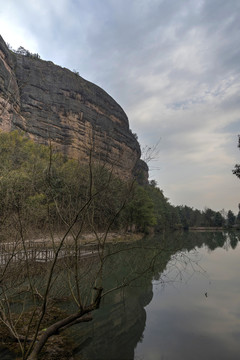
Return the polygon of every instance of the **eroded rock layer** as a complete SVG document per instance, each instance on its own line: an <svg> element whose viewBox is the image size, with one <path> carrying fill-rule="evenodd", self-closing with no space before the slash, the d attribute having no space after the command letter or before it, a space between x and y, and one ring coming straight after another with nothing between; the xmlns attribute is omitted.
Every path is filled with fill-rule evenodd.
<svg viewBox="0 0 240 360"><path fill-rule="evenodd" d="M122 177L129 178L133 173L142 172L142 176L146 181L147 175L147 166L143 166L140 157L140 146L129 128L128 118L122 109L104 90L67 69L56 65L51 62L14 53L10 51L0 36L0 128L4 131L10 131L14 129L20 129L27 133L33 140L46 144L50 141L60 150L69 157L83 161L87 160L90 149L92 149L95 159L106 163L113 168L116 173Z"/></svg>

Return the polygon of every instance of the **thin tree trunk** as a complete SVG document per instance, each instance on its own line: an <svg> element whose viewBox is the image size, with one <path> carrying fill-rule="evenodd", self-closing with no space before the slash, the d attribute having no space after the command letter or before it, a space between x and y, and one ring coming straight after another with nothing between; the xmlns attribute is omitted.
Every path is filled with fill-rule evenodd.
<svg viewBox="0 0 240 360"><path fill-rule="evenodd" d="M73 314L55 323L48 327L44 333L40 336L39 341L36 342L31 353L27 358L30 360L37 360L39 354L49 338L54 335L55 335L59 334L61 330L65 329L68 327L78 323L83 322L89 321L93 318L84 316L90 313L92 311L99 308L101 299L101 295L103 290L102 288L99 288L95 290L97 290L97 294L95 298L95 301L84 309Z"/></svg>

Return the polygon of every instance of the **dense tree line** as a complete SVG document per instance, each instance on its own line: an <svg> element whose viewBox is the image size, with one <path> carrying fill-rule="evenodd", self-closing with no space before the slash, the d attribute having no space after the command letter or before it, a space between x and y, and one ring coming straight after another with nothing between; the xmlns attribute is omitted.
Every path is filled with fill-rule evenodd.
<svg viewBox="0 0 240 360"><path fill-rule="evenodd" d="M54 151L51 146L46 146L34 143L19 132L15 131L10 133L0 133L0 219L3 231L16 221L17 224L19 214L21 214L21 220L25 227L40 229L51 227L56 230L60 229L65 223L69 224L76 215L77 208L86 202L89 192L97 194L91 202L84 222L85 230L103 230L112 216L111 230L119 230L145 232L180 226L180 219L178 210L171 205L157 186L155 181L150 181L149 185L141 186L135 181L125 182L118 178L103 164L91 163L91 149L89 149L89 161L85 164L81 164L76 160L64 158L60 153Z"/></svg>
<svg viewBox="0 0 240 360"><path fill-rule="evenodd" d="M216 212L208 208L202 211L186 206L173 206L158 187L156 181L151 180L148 185L141 186L134 181L125 182L118 178L103 164L92 163L91 149L89 149L89 161L82 165L76 160L66 158L58 152L54 151L51 145L46 146L35 143L15 130L10 133L0 133L0 219L2 232L18 222L20 214L24 229L42 229L51 227L56 230L61 230L61 226L71 223L75 216L78 208L85 203L89 193L95 194L84 220L84 230L103 230L111 218L111 230L119 230L145 232L153 231L160 231L164 229L187 229L191 227L213 227L232 226L240 223L240 213L236 218L230 209L226 215L223 210Z"/></svg>
<svg viewBox="0 0 240 360"><path fill-rule="evenodd" d="M238 214L237 218L231 210L227 212L223 209L220 211L215 211L209 208L207 208L203 211L186 206L177 206L178 211L180 215L181 221L182 226L186 229L190 227L231 227L239 224L239 220L240 216Z"/></svg>
<svg viewBox="0 0 240 360"><path fill-rule="evenodd" d="M209 208L207 208L202 211L185 205L179 206L173 206L164 195L162 190L158 188L155 181L150 181L149 185L144 187L143 189L146 193L152 202L152 207L148 208L152 215L152 222L154 222L154 231L160 231L164 229L171 229L175 230L182 229L186 230L192 227L231 227L240 225L240 210L236 217L230 209L227 213L223 208L221 211L215 211Z"/></svg>

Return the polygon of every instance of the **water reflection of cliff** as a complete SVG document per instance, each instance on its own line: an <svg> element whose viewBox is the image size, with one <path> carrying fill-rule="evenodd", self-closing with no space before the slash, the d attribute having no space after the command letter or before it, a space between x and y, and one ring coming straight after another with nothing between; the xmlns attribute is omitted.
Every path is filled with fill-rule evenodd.
<svg viewBox="0 0 240 360"><path fill-rule="evenodd" d="M127 244L118 246L119 251L123 245L125 249L114 256L110 257L105 269L105 287L109 288L116 284L120 283L121 279L143 273L141 277L137 279L124 289L111 293L104 301L100 309L95 313L93 322L80 325L73 330L75 343L77 344L75 351L76 360L81 355L85 359L134 360L134 350L138 342L142 339L146 321L146 313L144 308L150 303L153 295L152 288L152 279L161 279L161 274L165 269L172 256L176 253L182 251L189 251L206 246L211 251L219 247L223 247L227 249L230 247L235 248L239 240L239 235L236 233L194 233L170 234L163 236L163 235L150 239L146 239L135 244L135 249L126 249Z"/></svg>
<svg viewBox="0 0 240 360"><path fill-rule="evenodd" d="M117 254L110 256L106 264L105 271L104 289L108 289L120 284L125 279L134 279L130 284L122 289L113 292L105 298L99 310L95 312L94 319L91 323L80 325L74 335L75 340L79 345L75 352L87 359L122 359L130 360L134 358L134 349L141 338L145 327L146 319L146 313L144 307L148 305L153 297L152 286L152 279L154 272L158 273L164 269L169 259L169 253L162 257L160 262L157 256L160 248L156 246L159 242L147 240L130 245L120 244L110 249L108 253L117 252ZM150 261L156 257L155 261Z"/></svg>

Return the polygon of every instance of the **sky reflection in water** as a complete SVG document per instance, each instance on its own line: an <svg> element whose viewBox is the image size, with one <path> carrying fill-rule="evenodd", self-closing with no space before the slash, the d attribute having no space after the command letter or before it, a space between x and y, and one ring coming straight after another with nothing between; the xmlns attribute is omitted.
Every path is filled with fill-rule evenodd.
<svg viewBox="0 0 240 360"><path fill-rule="evenodd" d="M240 247L238 242L237 247L233 250L227 240L223 248L216 248L213 252L205 245L196 252L191 250L186 260L179 255L168 266L165 272L167 283L163 286L155 280L153 284L153 299L146 307L147 319L142 342L139 342L135 350L135 360L198 360L202 359L235 360L240 359L240 279L239 275L240 265ZM176 280L171 282L172 278Z"/></svg>
<svg viewBox="0 0 240 360"><path fill-rule="evenodd" d="M68 336L72 337L74 349L74 359L101 360L216 360L240 360L240 279L239 275L240 243L240 233L187 233L163 233L154 238L143 239L138 242L129 244L121 243L113 245L109 244L110 253L115 251L115 256L109 257L104 270L104 285L106 289L113 288L127 276L135 278L136 274L142 274L142 269L150 269L128 286L113 292L103 299L99 310L93 313L93 322L80 324L69 329ZM74 310L74 304L70 302L64 305L64 309L70 313ZM1 359L14 359L5 349L0 355Z"/></svg>

